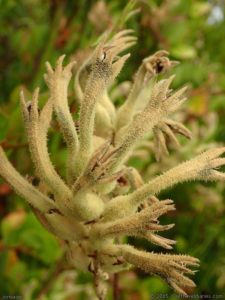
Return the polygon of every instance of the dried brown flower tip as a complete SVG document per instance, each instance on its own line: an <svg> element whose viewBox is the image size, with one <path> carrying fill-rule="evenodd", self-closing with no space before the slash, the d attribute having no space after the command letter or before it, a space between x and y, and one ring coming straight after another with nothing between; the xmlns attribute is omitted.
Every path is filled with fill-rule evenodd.
<svg viewBox="0 0 225 300"><path fill-rule="evenodd" d="M146 71L153 75L159 74L164 72L176 65L180 63L177 61L170 61L168 57L169 54L170 53L164 50L159 50L161 51L157 51L153 56L150 56L144 59L143 62L144 66L146 69Z"/></svg>

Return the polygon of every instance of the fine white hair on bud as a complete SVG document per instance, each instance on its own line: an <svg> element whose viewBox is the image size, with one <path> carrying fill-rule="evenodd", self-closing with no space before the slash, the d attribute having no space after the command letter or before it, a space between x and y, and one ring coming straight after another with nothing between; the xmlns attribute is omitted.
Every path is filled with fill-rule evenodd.
<svg viewBox="0 0 225 300"><path fill-rule="evenodd" d="M174 167L146 182L136 168L128 167L128 158L134 154L138 145L149 144L146 138L153 137L154 149L157 161L168 154L171 143L176 149L180 144L176 133L191 139L191 132L181 123L172 119L172 114L187 100L186 87L173 91L172 84L175 76L166 77L166 72L178 63L170 60L168 51L161 50L143 60L136 73L126 100L118 109L111 100L109 89L131 54L124 53L137 42L132 30L127 29L114 34L106 34L87 59L78 69L75 78L74 85L79 102L79 118L75 121L71 112L68 100L68 93L74 62L63 65L65 55L60 56L54 68L47 62L44 78L49 90L49 96L43 107L39 109L39 89L35 90L29 102L22 91L20 95L21 109L26 130L27 139L36 178L39 182L35 184L19 174L9 161L4 150L0 146L0 175L11 185L15 192L27 201L36 216L46 229L64 241L66 255L70 266L93 273L97 297L102 300L106 299L105 281L111 273L116 273L134 266L140 268L146 272L160 276L179 294L186 295L187 288L194 288L195 284L187 275L193 275L192 267L197 267L199 263L198 259L185 255L160 254L138 250L128 244L122 244L122 238L128 236L144 239L170 251L177 241L161 236L175 224L160 224L160 219L167 213L176 210L172 199L161 200L157 198L161 191L180 183L192 180L212 181L225 180L225 174L217 169L225 164L225 147L210 149L197 156ZM67 147L66 176L62 176L52 162L49 154L47 141L49 128L53 131L52 120L56 120Z"/></svg>

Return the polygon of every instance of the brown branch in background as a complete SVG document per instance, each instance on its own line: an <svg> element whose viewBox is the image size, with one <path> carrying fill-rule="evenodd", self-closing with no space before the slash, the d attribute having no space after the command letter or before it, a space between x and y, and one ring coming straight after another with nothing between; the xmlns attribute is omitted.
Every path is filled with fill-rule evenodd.
<svg viewBox="0 0 225 300"><path fill-rule="evenodd" d="M165 49L169 49L169 43L165 36L163 35L160 27L162 22L165 22L166 17L168 14L168 6L167 1L163 2L160 7L152 7L152 5L148 4L147 1L143 1L142 6L143 16L141 21L141 25L147 29L149 29L156 43Z"/></svg>
<svg viewBox="0 0 225 300"><path fill-rule="evenodd" d="M2 243L0 243L0 253L6 251L14 251L19 255L21 254L32 257L41 262L41 261L36 252L32 249L26 246L21 245L15 246L9 246Z"/></svg>
<svg viewBox="0 0 225 300"><path fill-rule="evenodd" d="M1 145L3 149L15 149L27 147L28 144L26 143L10 144L5 141L0 141L0 147Z"/></svg>
<svg viewBox="0 0 225 300"><path fill-rule="evenodd" d="M155 15L150 15L148 19L148 26L152 34L155 39L164 49L168 49L169 47L167 39L162 35L159 22L158 21L154 16Z"/></svg>
<svg viewBox="0 0 225 300"><path fill-rule="evenodd" d="M36 298L37 300L41 300L49 291L53 285L56 279L62 272L63 271L67 269L68 267L65 262L65 255L63 255L61 259L56 264L56 268L51 272L50 272L45 280L42 284L41 286L42 286L38 293Z"/></svg>
<svg viewBox="0 0 225 300"><path fill-rule="evenodd" d="M216 91L212 91L211 90L210 95L215 96L225 95L225 90L218 90Z"/></svg>
<svg viewBox="0 0 225 300"><path fill-rule="evenodd" d="M59 0L50 0L49 3L50 5L49 14L51 22L55 21L54 20L54 18L57 13L57 11L62 4L63 3Z"/></svg>
<svg viewBox="0 0 225 300"><path fill-rule="evenodd" d="M69 269L69 265L66 262L65 255L63 255L61 259L55 264L56 266L54 270L50 272L49 273L47 277L41 285L41 288L38 293L36 298L37 300L41 300L43 296L44 296L48 293L55 281L58 276L65 270ZM31 249L27 247L20 245L16 247L11 247L7 246L2 243L0 243L0 253L4 251L8 251L12 250L19 254L21 253L30 256L35 257L35 259L39 259L38 258L34 251Z"/></svg>
<svg viewBox="0 0 225 300"><path fill-rule="evenodd" d="M119 300L120 293L119 286L119 275L117 272L115 275L114 273L113 280L113 300Z"/></svg>

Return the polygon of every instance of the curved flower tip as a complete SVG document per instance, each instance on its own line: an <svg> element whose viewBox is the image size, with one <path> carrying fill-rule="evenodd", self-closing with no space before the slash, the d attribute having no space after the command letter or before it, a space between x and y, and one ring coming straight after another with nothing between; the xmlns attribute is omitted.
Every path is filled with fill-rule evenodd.
<svg viewBox="0 0 225 300"><path fill-rule="evenodd" d="M189 139L193 138L192 137L192 134L189 129L185 127L182 123L174 121L175 120L168 119L166 119L164 120L166 125L175 133L177 133L184 136Z"/></svg>
<svg viewBox="0 0 225 300"><path fill-rule="evenodd" d="M147 239L149 241L153 244L157 245L168 250L172 250L174 244L175 246L176 242L175 240L165 238L156 234L152 232L145 232L145 234L143 234L143 238ZM173 225L175 224L168 224L170 225L165 225L163 230L167 230L175 226Z"/></svg>
<svg viewBox="0 0 225 300"><path fill-rule="evenodd" d="M55 70L48 61L45 64L47 72L48 73L44 74L44 79L46 83L48 86L49 87L53 88L56 81L62 79L64 79L68 83L71 78L72 74L72 70L74 66L76 63L76 61L73 61L69 63L64 67L63 66L63 62L65 58L66 55L64 54L57 59Z"/></svg>
<svg viewBox="0 0 225 300"><path fill-rule="evenodd" d="M192 135L190 131L182 124L178 122L165 118L167 119L164 119L160 122L153 128L154 138L154 147L156 159L158 161L162 159L165 156L169 154L169 150L168 149L170 145L174 148L176 149L180 147L180 143L175 134L177 133L184 136L189 139L191 139Z"/></svg>
<svg viewBox="0 0 225 300"><path fill-rule="evenodd" d="M193 257L185 255L176 255L162 254L146 253L148 252L138 250L128 245L117 245L123 257L127 262L132 264L146 272L158 275L164 279L169 283L171 287L175 289L179 294L186 295L185 289L190 288L192 289L196 286L194 282L185 275L192 275L196 272L192 270L191 271L190 267L199 266L199 260Z"/></svg>
<svg viewBox="0 0 225 300"><path fill-rule="evenodd" d="M131 30L123 30L121 31L115 35L108 41L107 40L109 33L105 33L104 37L100 43L96 48L93 55L92 62L98 61L103 62L110 64L111 64L118 60L119 59L118 55L127 49L134 45L137 39L135 36L132 36L129 34L134 32Z"/></svg>
<svg viewBox="0 0 225 300"><path fill-rule="evenodd" d="M106 48L115 48L118 52L117 54L121 53L135 44L138 38L132 35L131 34L135 31L127 29L129 30L123 30L114 35L112 39L106 44Z"/></svg>
<svg viewBox="0 0 225 300"><path fill-rule="evenodd" d="M159 50L154 54L148 57L143 60L143 66L145 67L146 71L153 75L155 75L163 73L170 69L172 67L180 63L177 61L172 61L168 58L169 52L168 52L165 50Z"/></svg>
<svg viewBox="0 0 225 300"><path fill-rule="evenodd" d="M163 112L163 117L167 117L171 112L173 112L178 109L183 102L187 99L185 95L187 88L186 86L174 92L173 93L170 87L170 86L175 77L174 75L173 75L169 77L169 78L161 80L157 82L153 85L153 87L150 100L148 106L149 109L155 108L158 109Z"/></svg>
<svg viewBox="0 0 225 300"><path fill-rule="evenodd" d="M225 165L225 158L223 157L218 157L225 153L225 147L219 147L221 148L217 148L211 149L199 155L191 161L196 162L196 169L197 175L196 177L202 180L209 181L214 181L218 180L223 181L225 180L225 173L216 170L219 168Z"/></svg>
<svg viewBox="0 0 225 300"><path fill-rule="evenodd" d="M26 120L30 117L29 116L34 119L37 119L39 115L40 111L38 107L39 89L40 88L36 88L33 93L31 101L27 101L25 97L24 92L22 89L20 92L20 103L22 112L25 120Z"/></svg>

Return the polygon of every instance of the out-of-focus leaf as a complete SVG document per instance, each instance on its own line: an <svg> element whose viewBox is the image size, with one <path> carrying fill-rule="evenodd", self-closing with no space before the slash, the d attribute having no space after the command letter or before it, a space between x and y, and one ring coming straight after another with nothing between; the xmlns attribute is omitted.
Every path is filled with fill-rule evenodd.
<svg viewBox="0 0 225 300"><path fill-rule="evenodd" d="M207 91L201 89L197 89L192 92L192 96L190 98L188 102L188 109L190 112L192 114L196 116L201 116L203 117L208 111L208 95Z"/></svg>
<svg viewBox="0 0 225 300"><path fill-rule="evenodd" d="M19 220L17 220L15 215L6 217L2 222L1 226L3 241L4 244L9 247L22 247L21 250L23 253L23 247L25 247L25 253L29 254L40 260L44 263L49 264L55 261L60 257L61 253L60 247L58 242L55 237L46 231L31 212L22 217L24 218L22 223L21 220L21 216L18 216Z"/></svg>
<svg viewBox="0 0 225 300"><path fill-rule="evenodd" d="M178 59L185 59L183 60L191 59L195 58L197 54L195 48L190 45L180 44L181 45L174 46L171 50L171 54Z"/></svg>
<svg viewBox="0 0 225 300"><path fill-rule="evenodd" d="M190 13L191 17L194 17L195 18L203 16L209 13L212 7L209 2L208 2L197 1L193 3L191 7Z"/></svg>

